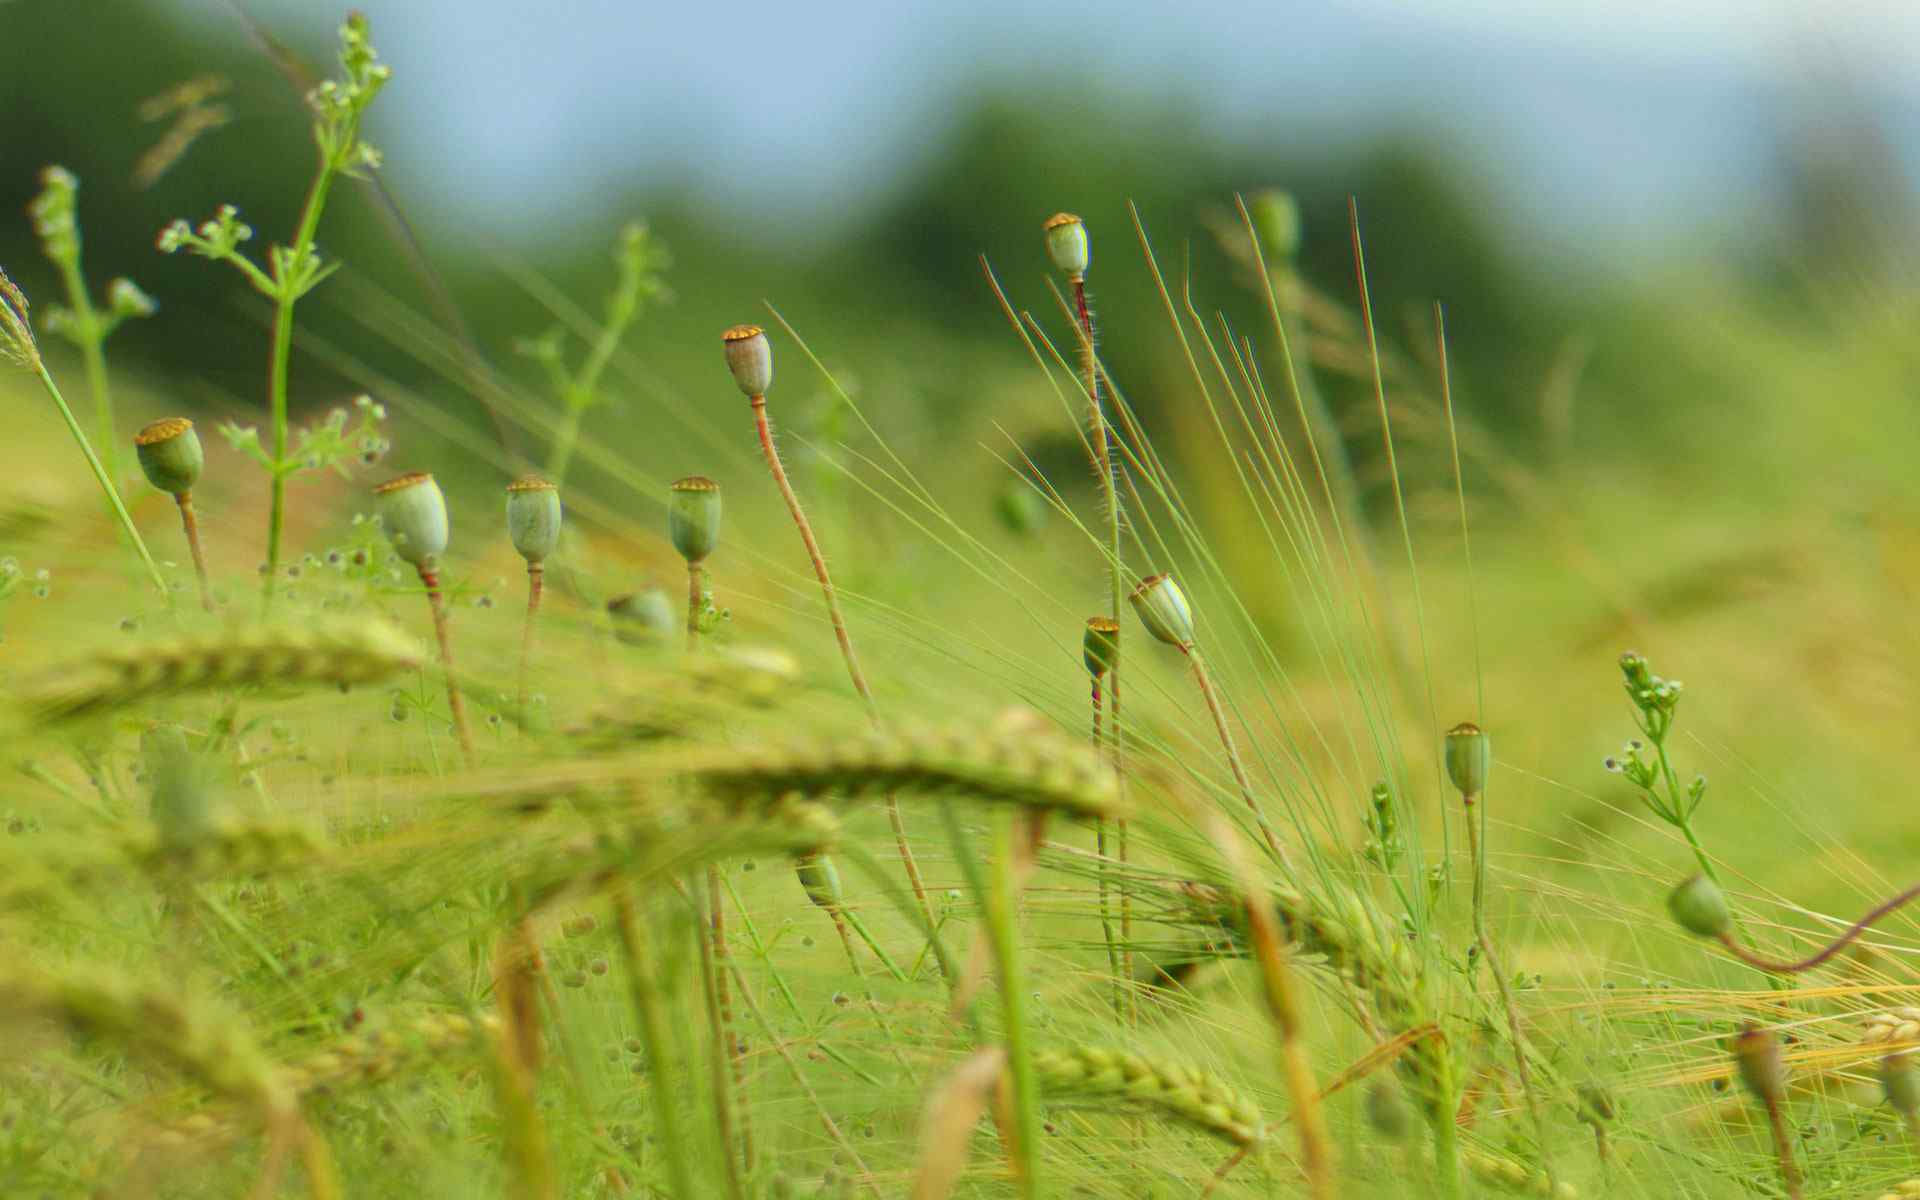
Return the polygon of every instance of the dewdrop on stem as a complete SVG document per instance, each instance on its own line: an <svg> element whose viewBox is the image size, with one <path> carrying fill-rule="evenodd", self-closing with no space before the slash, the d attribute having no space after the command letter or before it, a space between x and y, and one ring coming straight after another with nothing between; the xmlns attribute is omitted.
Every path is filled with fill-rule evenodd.
<svg viewBox="0 0 1920 1200"><path fill-rule="evenodd" d="M1455 789L1468 799L1484 794L1490 772L1491 755L1489 736L1472 722L1462 722L1448 731L1444 740L1444 756L1446 772Z"/></svg>
<svg viewBox="0 0 1920 1200"><path fill-rule="evenodd" d="M1047 253L1053 264L1073 281L1082 281L1089 267L1090 253L1088 233L1080 217L1070 213L1060 212L1047 219L1043 225Z"/></svg>

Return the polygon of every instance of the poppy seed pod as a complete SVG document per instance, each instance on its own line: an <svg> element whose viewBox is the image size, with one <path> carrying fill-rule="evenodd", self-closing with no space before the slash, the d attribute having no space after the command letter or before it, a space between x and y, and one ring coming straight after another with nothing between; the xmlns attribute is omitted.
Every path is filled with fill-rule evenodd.
<svg viewBox="0 0 1920 1200"><path fill-rule="evenodd" d="M1753 1096L1765 1104L1777 1104L1785 1095L1786 1068L1779 1042L1771 1032L1749 1022L1734 1038L1732 1050L1741 1081Z"/></svg>
<svg viewBox="0 0 1920 1200"><path fill-rule="evenodd" d="M1194 644L1195 636L1190 606L1182 590L1170 574L1160 574L1141 581L1129 596L1130 602L1148 632L1156 639L1184 650Z"/></svg>
<svg viewBox="0 0 1920 1200"><path fill-rule="evenodd" d="M1487 734L1472 722L1462 722L1448 731L1444 740L1444 755L1447 774L1454 787L1464 796L1479 796L1485 791L1490 771L1490 740Z"/></svg>
<svg viewBox="0 0 1920 1200"><path fill-rule="evenodd" d="M190 492L200 476L204 461L203 448L190 420L174 417L152 422L138 432L134 439L138 459L144 473L155 488L176 496Z"/></svg>
<svg viewBox="0 0 1920 1200"><path fill-rule="evenodd" d="M1721 938L1732 930L1732 916L1724 894L1712 879L1703 874L1696 874L1673 890L1668 899L1668 908L1675 921L1689 932L1704 938Z"/></svg>
<svg viewBox="0 0 1920 1200"><path fill-rule="evenodd" d="M718 545L723 507L721 489L715 481L703 476L687 476L670 485L669 524L670 538L677 551L690 563L700 563L707 559Z"/></svg>
<svg viewBox="0 0 1920 1200"><path fill-rule="evenodd" d="M374 489L386 533L399 557L423 571L429 568L446 549L450 534L448 514L443 493L430 473L412 472L383 483Z"/></svg>
<svg viewBox="0 0 1920 1200"><path fill-rule="evenodd" d="M1089 240L1085 225L1077 215L1061 212L1047 219L1043 226L1047 252L1054 265L1072 279L1081 279L1088 269L1090 258Z"/></svg>
<svg viewBox="0 0 1920 1200"><path fill-rule="evenodd" d="M517 552L530 564L541 564L556 549L562 525L562 508L556 485L537 475L527 474L513 481L506 489L506 515L510 539Z"/></svg>
<svg viewBox="0 0 1920 1200"><path fill-rule="evenodd" d="M1097 616L1087 619L1083 640L1083 658L1088 673L1097 679L1111 672L1117 662L1119 647L1120 625L1113 617Z"/></svg>
<svg viewBox="0 0 1920 1200"><path fill-rule="evenodd" d="M837 910L840 906L842 898L840 879L832 859L824 854L809 854L795 860L796 873L809 899L816 905L830 912Z"/></svg>
<svg viewBox="0 0 1920 1200"><path fill-rule="evenodd" d="M760 326L742 323L723 331L723 347L728 366L742 392L750 397L764 396L771 386L772 364L770 344Z"/></svg>
<svg viewBox="0 0 1920 1200"><path fill-rule="evenodd" d="M660 588L651 588L641 592L622 595L609 600L606 607L613 624L615 634L622 642L633 645L644 645L659 642L672 635L679 627L679 620L673 603Z"/></svg>
<svg viewBox="0 0 1920 1200"><path fill-rule="evenodd" d="M1886 1100L1893 1109L1904 1117L1911 1117L1920 1112L1920 1067L1916 1067L1911 1051L1885 1055L1879 1062L1880 1080Z"/></svg>

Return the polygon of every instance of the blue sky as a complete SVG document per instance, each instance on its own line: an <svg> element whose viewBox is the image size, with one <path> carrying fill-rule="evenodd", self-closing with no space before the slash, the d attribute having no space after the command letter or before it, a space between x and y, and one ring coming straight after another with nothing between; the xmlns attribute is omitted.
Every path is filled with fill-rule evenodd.
<svg viewBox="0 0 1920 1200"><path fill-rule="evenodd" d="M1909 165L1920 155L1920 5L1888 0L1693 0L1601 4L1530 0L1329 0L1319 3L1160 4L1134 0L969 0L965 3L800 2L653 3L643 0L361 0L385 55L402 72L377 129L402 177L495 229L556 217L611 181L682 180L747 216L781 213L842 220L944 129L946 101L977 72L1086 71L1107 87L1196 99L1220 131L1281 129L1284 141L1353 137L1389 124L1420 128L1456 147L1481 169L1485 193L1546 249L1568 238L1628 257L1657 250L1683 229L1726 230L1768 220L1767 199L1756 193L1778 123L1840 75L1884 114ZM314 0L247 0L250 9L305 47L321 48L338 6ZM216 0L175 0L217 27L226 21Z"/></svg>

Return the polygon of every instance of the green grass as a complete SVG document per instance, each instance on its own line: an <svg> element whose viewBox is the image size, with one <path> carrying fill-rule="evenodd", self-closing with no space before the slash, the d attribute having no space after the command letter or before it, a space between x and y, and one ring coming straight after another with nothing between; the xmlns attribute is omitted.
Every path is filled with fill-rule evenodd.
<svg viewBox="0 0 1920 1200"><path fill-rule="evenodd" d="M1913 914L1900 912L1820 970L1776 984L1671 925L1665 893L1701 865L1723 880L1747 943L1772 958L1802 955L1911 878L1920 642L1908 633L1920 559L1906 296L1836 293L1822 336L1710 286L1669 300L1686 324L1634 382L1670 399L1643 428L1612 428L1606 381L1577 394L1572 452L1535 457L1479 420L1471 389L1444 376L1432 328L1376 328L1354 280L1319 279L1307 304L1284 253L1237 248L1270 321L1244 330L1208 313L1250 280L1183 279L1095 303L1164 313L1164 377L1131 379L1091 357L1078 305L1049 280L1036 228L1032 262L992 264L1009 334L997 353L960 344L981 401L948 414L924 388L850 388L851 378L914 379L889 337L811 344L805 321L763 312L778 368L768 401L794 488L806 501L873 696L851 684L814 574L712 337L709 369L675 377L639 432L605 399L651 386L621 342L642 337L664 259L631 235L605 322L522 280L588 350L584 366L478 396L459 341L351 272L326 292L366 342L325 342L285 325L293 365L327 363L391 408L321 423L300 447L333 469L291 482L279 385L268 472L250 470L246 438L213 447L196 490L220 611L154 598L30 374L0 380L18 418L0 510L9 792L0 803L0 1191L3 1195L732 1196L1560 1195L1741 1197L1782 1195L1764 1112L1739 1090L1730 1038L1752 1020L1784 1040L1788 1138L1809 1196L1874 1197L1920 1171L1920 1149L1879 1095L1869 1015L1916 1002ZM1090 739L1083 623L1112 605L1115 569L1174 573L1191 602L1217 713L1201 701L1185 658L1125 614L1124 780ZM417 574L387 546L370 488L397 469L432 470L446 487L453 536L437 567L476 745L463 762ZM668 541L668 481L697 472L726 489L727 529L705 566L715 611L691 651L678 616L655 636L609 619L607 600L655 585L682 596L687 569ZM521 703L525 566L506 538L503 486L527 467L462 415L483 398L569 480ZM1619 691L1625 648L1688 684L1647 791L1600 766L1651 712ZM1441 759L1442 731L1469 717L1493 740L1478 861ZM176 596L192 585L169 497L143 489L127 498ZM113 377L119 436L178 406L170 379ZM1109 436L1118 514L1085 464L1041 470L1031 447ZM401 342L440 380L412 390L363 366L376 338ZM1144 224L1095 232L1095 263L1158 255ZM995 507L1015 471L1044 499L1050 520L1002 523ZM708 1024L723 984L743 1051L736 1085ZM284 538L269 633L257 630L259 565ZM1095 819L1126 816L1127 860L1096 854ZM713 894L725 908L725 955L705 944ZM902 867L900 828L924 879L929 916ZM1254 899L1291 948L1268 956ZM1694 771L1713 780L1697 809L1680 800ZM1475 944L1495 945L1508 979L1492 980Z"/></svg>

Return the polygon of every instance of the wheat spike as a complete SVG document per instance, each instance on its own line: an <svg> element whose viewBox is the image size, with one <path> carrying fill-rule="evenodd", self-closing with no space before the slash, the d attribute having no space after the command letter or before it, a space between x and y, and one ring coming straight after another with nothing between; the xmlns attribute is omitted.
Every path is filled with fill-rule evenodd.
<svg viewBox="0 0 1920 1200"><path fill-rule="evenodd" d="M1150 1059L1124 1050L1094 1047L1041 1050L1034 1055L1035 1070L1046 1098L1099 1100L1149 1109L1239 1146L1249 1146L1261 1140L1263 1118L1254 1104L1217 1077L1191 1067Z"/></svg>
<svg viewBox="0 0 1920 1200"><path fill-rule="evenodd" d="M1545 1172L1533 1170L1513 1159L1472 1150L1463 1151L1462 1158L1469 1172L1486 1184L1510 1192L1559 1200L1578 1200L1578 1190L1566 1182L1554 1183Z"/></svg>
<svg viewBox="0 0 1920 1200"><path fill-rule="evenodd" d="M249 685L346 687L375 681L420 665L419 651L406 636L383 621L352 621L244 628L211 635L152 642L102 651L47 673L39 684L27 687L21 706L30 719L44 723L68 720L131 705L158 695Z"/></svg>

